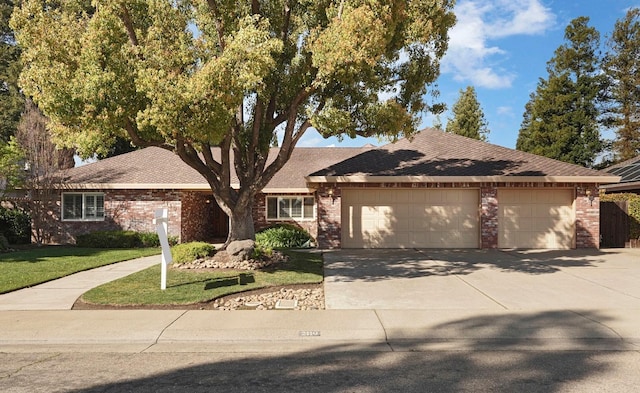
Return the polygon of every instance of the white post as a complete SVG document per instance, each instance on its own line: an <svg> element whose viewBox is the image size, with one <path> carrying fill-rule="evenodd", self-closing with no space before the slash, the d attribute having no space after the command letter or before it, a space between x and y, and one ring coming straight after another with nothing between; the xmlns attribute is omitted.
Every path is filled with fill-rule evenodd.
<svg viewBox="0 0 640 393"><path fill-rule="evenodd" d="M155 224L162 250L161 259L161 290L166 290L167 267L172 261L170 246L168 240L168 209L155 209L155 216L152 222Z"/></svg>

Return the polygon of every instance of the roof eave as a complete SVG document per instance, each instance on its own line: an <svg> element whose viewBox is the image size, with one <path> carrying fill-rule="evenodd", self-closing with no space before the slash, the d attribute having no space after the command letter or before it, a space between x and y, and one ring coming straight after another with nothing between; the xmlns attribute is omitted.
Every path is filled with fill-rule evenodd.
<svg viewBox="0 0 640 393"><path fill-rule="evenodd" d="M616 183L620 181L620 176L381 176L351 175L349 176L307 176L306 179L309 183L387 183L391 182L400 183L411 183L415 182L430 183L473 183L496 182L525 183L529 182L534 183Z"/></svg>
<svg viewBox="0 0 640 393"><path fill-rule="evenodd" d="M623 191L640 189L640 181L637 181L633 182L629 182L613 184L604 184L600 186L600 188L606 191Z"/></svg>
<svg viewBox="0 0 640 393"><path fill-rule="evenodd" d="M75 190L79 189L96 190L100 189L107 190L114 190L118 189L125 190L174 190L197 191L211 191L210 185L203 183L66 183L61 189L66 189ZM267 187L262 190L263 193L298 194L301 193L312 193L316 190L311 187L291 187L285 188ZM239 184L234 183L230 186L235 189L239 189Z"/></svg>

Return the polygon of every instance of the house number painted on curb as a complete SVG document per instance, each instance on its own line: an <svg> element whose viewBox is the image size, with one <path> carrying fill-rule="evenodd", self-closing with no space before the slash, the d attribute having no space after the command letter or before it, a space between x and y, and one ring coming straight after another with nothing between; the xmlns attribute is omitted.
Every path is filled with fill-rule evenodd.
<svg viewBox="0 0 640 393"><path fill-rule="evenodd" d="M155 216L152 222L155 224L162 250L161 259L161 290L166 290L167 267L172 261L172 257L168 239L168 209L155 209Z"/></svg>

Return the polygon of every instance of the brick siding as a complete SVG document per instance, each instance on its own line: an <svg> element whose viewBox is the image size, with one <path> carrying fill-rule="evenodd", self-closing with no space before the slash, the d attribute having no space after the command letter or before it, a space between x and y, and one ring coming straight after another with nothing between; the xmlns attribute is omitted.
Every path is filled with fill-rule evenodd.
<svg viewBox="0 0 640 393"><path fill-rule="evenodd" d="M292 219L286 220L267 220L266 207L266 197L268 196L272 197L283 196L296 196L307 197L314 196L310 194L285 193L281 194L267 194L261 193L256 195L252 211L255 230L258 231L282 223L294 225L307 231L312 237L317 239L318 231L318 219L310 220L296 220ZM320 215L318 207L316 213L316 217Z"/></svg>

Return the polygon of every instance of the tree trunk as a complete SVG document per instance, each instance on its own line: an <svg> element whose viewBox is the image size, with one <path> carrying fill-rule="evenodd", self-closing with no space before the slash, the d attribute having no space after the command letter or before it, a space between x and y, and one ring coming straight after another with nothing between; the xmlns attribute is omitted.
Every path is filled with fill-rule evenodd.
<svg viewBox="0 0 640 393"><path fill-rule="evenodd" d="M255 241L255 231L252 212L252 206L241 206L238 204L231 210L231 214L229 214L230 225L229 226L229 234L225 246L233 241L250 239Z"/></svg>

